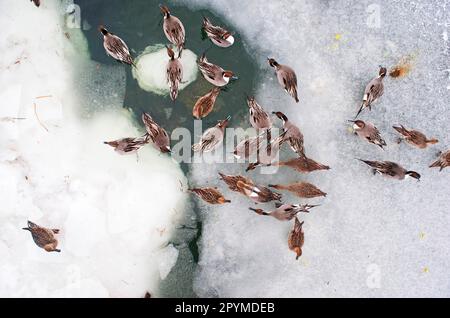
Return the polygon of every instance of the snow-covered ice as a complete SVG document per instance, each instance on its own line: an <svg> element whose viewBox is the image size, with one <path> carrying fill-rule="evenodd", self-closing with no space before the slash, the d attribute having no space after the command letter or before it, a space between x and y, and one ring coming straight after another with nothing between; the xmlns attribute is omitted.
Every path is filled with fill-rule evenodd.
<svg viewBox="0 0 450 318"><path fill-rule="evenodd" d="M449 2L411 1L266 1L263 6L260 1L215 1L181 1L193 8L208 8L230 20L240 32L248 50L266 74L256 93L257 99L283 112L300 127L305 136L306 154L318 161L331 166L330 171L301 175L282 167L276 176L259 175L257 171L250 175L259 183L287 183L300 180L311 182L329 194L327 198L309 201L323 204L300 218L304 220L305 240L302 257L297 261L287 246L287 237L292 225L257 215L248 210L249 200L227 190L223 194L233 202L225 207L203 207L203 233L200 250L201 254L194 290L201 296L242 297L321 297L450 296L450 251L448 247L450 232L449 170L440 172L428 168L438 150L450 149L450 136L448 126L450 120L448 86L449 46L442 34L447 34L450 14ZM403 79L386 78L384 95L371 112L365 111L360 118L375 122L389 144L385 151L360 140L349 132L347 120L353 118L360 104L365 85L378 73L378 65L393 66L406 56L413 56L412 70ZM421 182L406 180L401 182L372 175L369 168L356 161L357 157L374 160L392 160L422 174ZM300 103L296 104L280 87L266 61L268 55L297 70ZM438 138L440 143L425 150L414 149L405 144L396 145L397 136L391 126L399 123L421 130L429 136ZM208 185L226 189L222 181L211 181L211 176L220 171L230 174L243 174L243 166L194 165L191 173L192 183L199 185L209 180ZM284 201L299 202L297 198L284 193ZM283 156L293 157L287 148Z"/></svg>
<svg viewBox="0 0 450 318"><path fill-rule="evenodd" d="M180 191L180 182L186 183L185 178L177 163L148 146L139 151L139 160L134 156L120 156L102 141L143 134L132 121L131 112L122 109L125 82L113 80L123 77L123 66L106 67L90 61L80 29L66 29L62 14L69 1L45 0L39 9L28 1L16 1L0 0L1 53L0 70L0 148L0 196L2 203L0 210L0 297L143 297L146 291L157 296L160 282L170 271L179 253L168 243L179 219L183 217L187 195ZM28 220L50 228L60 228L59 247L62 253L48 253L36 246L28 232L22 230ZM105 91L84 93L88 90L77 75L80 70L91 80L110 79L104 81ZM103 109L96 104L106 100L113 103Z"/></svg>

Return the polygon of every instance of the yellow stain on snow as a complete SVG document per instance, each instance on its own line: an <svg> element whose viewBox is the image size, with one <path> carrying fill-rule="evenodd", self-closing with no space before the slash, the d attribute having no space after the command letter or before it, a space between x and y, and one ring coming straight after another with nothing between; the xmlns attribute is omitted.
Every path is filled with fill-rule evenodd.
<svg viewBox="0 0 450 318"><path fill-rule="evenodd" d="M420 232L419 234L419 238L422 239L424 239L426 234L424 232Z"/></svg>
<svg viewBox="0 0 450 318"><path fill-rule="evenodd" d="M339 40L338 41L341 39L342 35L338 33L336 34L335 35L335 40Z"/></svg>
<svg viewBox="0 0 450 318"><path fill-rule="evenodd" d="M350 133L354 133L354 129L350 126L348 126L347 131Z"/></svg>
<svg viewBox="0 0 450 318"><path fill-rule="evenodd" d="M428 267L424 267L422 270L423 273L428 273L429 272L429 268Z"/></svg>

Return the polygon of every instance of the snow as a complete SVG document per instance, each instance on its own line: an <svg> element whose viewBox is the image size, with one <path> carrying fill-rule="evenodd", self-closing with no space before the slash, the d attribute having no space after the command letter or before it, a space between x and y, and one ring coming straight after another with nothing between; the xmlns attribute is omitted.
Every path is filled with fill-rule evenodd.
<svg viewBox="0 0 450 318"><path fill-rule="evenodd" d="M0 0L0 27L3 31L0 41L2 56L0 63L0 96L2 103L0 110L0 200L0 297L142 297L148 291L157 296L160 282L170 271L178 256L176 249L167 247L176 226L183 217L187 195L180 191L180 182L187 183L177 163L148 146L139 151L139 156L120 156L102 142L123 137L138 136L144 132L132 122L132 113L122 109L124 86L124 66L104 67L89 60L86 44L80 29L65 29L62 12L69 1L46 0L39 9L28 1L14 1ZM22 230L28 219L45 227L61 229L57 236L61 253L48 253L36 246L28 232ZM105 89L98 93L89 88L89 81L103 80Z"/></svg>
<svg viewBox="0 0 450 318"><path fill-rule="evenodd" d="M256 215L247 209L253 204L242 196L227 190L223 182L211 178L219 171L229 174L243 174L244 165L193 165L190 178L193 184L219 187L232 203L224 207L202 207L203 233L200 244L200 261L196 275L194 289L199 296L246 297L449 297L450 231L449 170L440 173L428 168L439 150L450 148L448 125L450 118L448 89L449 50L446 38L449 22L449 2L359 1L270 1L261 5L260 1L250 0L243 7L240 1L181 1L194 9L210 9L231 21L234 30L239 30L249 52L260 65L263 78L255 95L258 100L277 101L278 108L299 126L305 136L305 148L308 156L332 167L330 171L301 175L282 167L276 175L260 175L258 170L249 174L259 184L309 181L328 193L327 198L307 201L322 204L307 215L299 216L304 220L305 242L302 257L297 261L287 246L287 236L293 225ZM375 123L389 144L385 151L362 141L350 133L348 120L353 118L360 103L365 86L378 72L378 64L393 67L406 56L414 56L412 70L407 76L398 79L386 78L384 95L371 112L365 111L360 117ZM372 175L369 169L353 158L395 161L422 174L421 182L391 180ZM299 105L295 103L280 87L266 61L268 55L296 70L299 81ZM435 137L441 141L425 150L414 149L405 144L396 145L397 135L391 126L399 123L421 130L431 137ZM298 202L298 198L283 192L284 202ZM290 158L294 155L286 148L282 155Z"/></svg>
<svg viewBox="0 0 450 318"><path fill-rule="evenodd" d="M169 92L169 88L166 77L166 69L169 59L166 47L160 43L155 45L149 46L135 60L136 68L132 68L133 76L137 80L139 85L143 90L161 95L167 95ZM179 87L180 91L196 80L198 72L197 64L196 63L197 57L190 49L183 49L180 60L183 66L183 79ZM175 50L176 58L178 55L177 49Z"/></svg>

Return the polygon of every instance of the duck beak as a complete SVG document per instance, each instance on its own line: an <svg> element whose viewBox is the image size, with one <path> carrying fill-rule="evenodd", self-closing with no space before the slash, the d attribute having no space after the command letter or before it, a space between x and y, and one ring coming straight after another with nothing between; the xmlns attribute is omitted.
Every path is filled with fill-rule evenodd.
<svg viewBox="0 0 450 318"><path fill-rule="evenodd" d="M348 122L356 123L355 122L357 121L353 120L348 120Z"/></svg>

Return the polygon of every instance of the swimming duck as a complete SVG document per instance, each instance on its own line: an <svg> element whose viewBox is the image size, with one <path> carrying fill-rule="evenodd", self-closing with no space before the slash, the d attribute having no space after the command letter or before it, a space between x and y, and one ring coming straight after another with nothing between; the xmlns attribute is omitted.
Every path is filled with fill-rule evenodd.
<svg viewBox="0 0 450 318"><path fill-rule="evenodd" d="M293 69L288 66L280 64L272 58L268 58L268 62L271 67L275 68L276 73L279 84L285 89L287 93L293 97L298 104L299 101L297 91L297 78L295 73Z"/></svg>
<svg viewBox="0 0 450 318"><path fill-rule="evenodd" d="M215 188L193 188L195 189L191 189L187 190L189 191L196 194L197 195L203 200L208 203L213 204L221 204L230 203L231 201L224 198L224 196Z"/></svg>
<svg viewBox="0 0 450 318"><path fill-rule="evenodd" d="M99 26L99 30L103 35L104 42L103 44L107 54L119 62L124 63L130 65L134 65L133 59L130 54L129 49L125 42L119 37L111 33L103 26Z"/></svg>
<svg viewBox="0 0 450 318"><path fill-rule="evenodd" d="M407 176L420 180L420 174L414 171L408 171L396 163L388 161L370 161L358 159L373 168L374 175L377 172L384 176L395 179L402 180Z"/></svg>
<svg viewBox="0 0 450 318"><path fill-rule="evenodd" d="M293 169L301 173L307 173L318 170L328 170L331 168L328 166L324 165L317 162L312 159L305 157L297 157L299 158L292 159L287 161L275 163L271 165L278 166L285 166Z"/></svg>
<svg viewBox="0 0 450 318"><path fill-rule="evenodd" d="M268 140L266 139L271 137L268 136L268 130L256 136L246 138L240 142L238 144L234 150L233 155L238 159L243 158L247 159L252 155L257 152L264 140ZM267 133L267 138L266 136Z"/></svg>
<svg viewBox="0 0 450 318"><path fill-rule="evenodd" d="M371 110L371 105L376 101L383 95L384 91L384 87L383 80L386 75L387 71L385 67L380 66L379 74L376 78L372 79L366 87L364 92L363 101L361 106L355 118L357 118L362 111L366 108L370 108L368 109Z"/></svg>
<svg viewBox="0 0 450 318"><path fill-rule="evenodd" d="M234 42L234 38L230 32L219 26L214 26L207 17L203 17L203 23L202 27L207 36L209 37L214 44L220 47L227 48L225 47L230 47Z"/></svg>
<svg viewBox="0 0 450 318"><path fill-rule="evenodd" d="M272 188L274 188L278 190L285 190L289 191L302 198L311 198L323 196L325 197L328 194L322 191L312 184L307 182L296 182L298 183L294 183L287 185L275 185L269 184L268 186Z"/></svg>
<svg viewBox="0 0 450 318"><path fill-rule="evenodd" d="M295 217L294 226L288 237L288 248L296 253L296 261L302 254L302 248L304 244L304 233L302 227L304 223L305 222L300 222L297 217Z"/></svg>
<svg viewBox="0 0 450 318"><path fill-rule="evenodd" d="M33 239L36 245L48 252L61 252L61 250L56 248L58 244L58 240L55 238L55 234L59 233L59 229L50 229L42 227L28 220L28 226L22 229L25 230L30 231Z"/></svg>
<svg viewBox="0 0 450 318"><path fill-rule="evenodd" d="M199 98L195 104L193 110L193 116L198 119L204 118L205 117L212 111L217 98L221 90L219 87L214 87L214 88L210 90L207 94Z"/></svg>
<svg viewBox="0 0 450 318"><path fill-rule="evenodd" d="M167 52L170 58L169 62L167 64L166 73L167 83L169 84L170 92L170 97L174 102L177 97L178 93L179 85L182 81L183 75L183 67L180 60L182 50L179 51L178 58L175 58L175 53L171 48L167 46Z"/></svg>
<svg viewBox="0 0 450 318"><path fill-rule="evenodd" d="M144 135L146 136L134 138L124 138L112 141L106 142L103 143L106 144L114 148L114 150L118 153L122 155L135 153L141 148L149 142L148 136Z"/></svg>
<svg viewBox="0 0 450 318"><path fill-rule="evenodd" d="M240 193L242 193L248 197L252 200L257 203L264 203L272 201L281 201L282 194L277 193L272 191L268 188L263 186L255 185L253 181L247 182L240 180L236 181L236 187Z"/></svg>
<svg viewBox="0 0 450 318"><path fill-rule="evenodd" d="M429 144L434 144L438 143L438 140L433 138L432 139L428 139L422 132L415 130L410 130L406 129L403 125L400 125L400 127L396 126L393 126L394 129L402 135L407 143L416 147L422 149L426 148Z"/></svg>
<svg viewBox="0 0 450 318"><path fill-rule="evenodd" d="M349 121L353 123L353 128L356 134L361 138L367 141L368 142L376 145L383 149L383 146L387 146L385 141L381 136L379 130L373 124L369 122L365 122L361 120L356 120L354 121Z"/></svg>
<svg viewBox="0 0 450 318"><path fill-rule="evenodd" d="M279 151L281 146L285 140L285 135L288 131L285 131L277 137L273 139L270 143L267 143L258 149L258 157L256 162L250 163L246 169L246 171L254 170L257 166L268 166L272 165L273 161L279 157Z"/></svg>
<svg viewBox="0 0 450 318"><path fill-rule="evenodd" d="M442 153L441 152L438 159L430 165L430 168L435 167L440 167L440 171L441 171L445 168L450 166L450 150L447 151Z"/></svg>
<svg viewBox="0 0 450 318"><path fill-rule="evenodd" d="M250 123L254 129L269 129L272 127L272 123L271 119L267 113L256 101L254 97L247 97L247 103L249 108L249 112L250 118L249 116Z"/></svg>
<svg viewBox="0 0 450 318"><path fill-rule="evenodd" d="M209 152L215 149L221 145L223 141L224 135L224 131L227 126L231 116L229 116L224 120L220 120L217 125L206 130L203 134L201 138L199 143L193 145L192 148L194 152L199 152L203 153L205 152Z"/></svg>
<svg viewBox="0 0 450 318"><path fill-rule="evenodd" d="M201 72L206 80L217 87L221 87L227 85L232 77L234 76L234 73L230 71L226 71L221 67L217 65L210 63L207 59L204 52L197 62L198 67Z"/></svg>
<svg viewBox="0 0 450 318"><path fill-rule="evenodd" d="M318 206L316 205L310 205L306 204L302 205L296 204L287 204L275 203L276 207L275 211L270 212L266 212L261 209L249 208L251 210L260 215L271 216L275 218L280 221L289 221L293 219L297 214L301 212L305 213L309 213L311 208Z"/></svg>
<svg viewBox="0 0 450 318"><path fill-rule="evenodd" d="M162 153L166 153L171 152L170 143L170 139L166 130L156 123L151 116L147 113L142 113L142 120L145 126L147 133L148 138L151 140L155 147L161 151Z"/></svg>
<svg viewBox="0 0 450 318"><path fill-rule="evenodd" d="M29 0L34 3L36 7L39 7L40 5L40 0Z"/></svg>
<svg viewBox="0 0 450 318"><path fill-rule="evenodd" d="M298 127L290 121L288 119L286 115L281 112L273 112L283 123L283 127L286 132L285 139L289 142L291 149L301 157L305 157L304 143L304 139L303 135Z"/></svg>
<svg viewBox="0 0 450 318"><path fill-rule="evenodd" d="M222 180L226 183L230 190L231 190L235 192L239 192L243 194L245 194L245 192L242 187L242 183L244 184L253 185L253 181L248 178L245 177L240 175L232 176L234 175L226 175L222 173L218 172L221 179ZM241 182L239 187L237 186L238 182Z"/></svg>
<svg viewBox="0 0 450 318"><path fill-rule="evenodd" d="M184 46L185 40L185 29L181 21L176 17L171 14L169 8L165 6L160 5L160 9L164 16L163 30L168 40L173 44L177 46L180 52Z"/></svg>

